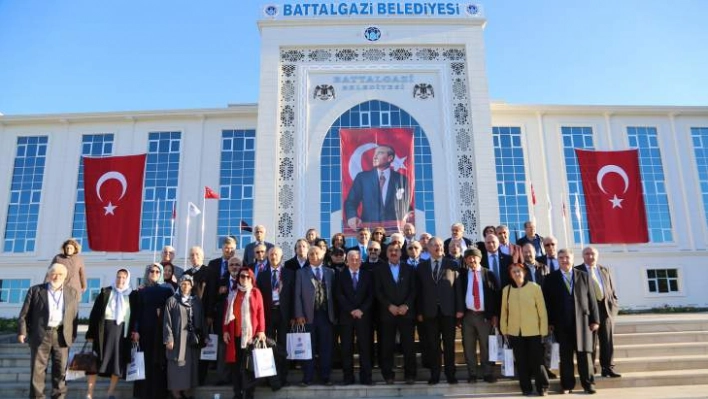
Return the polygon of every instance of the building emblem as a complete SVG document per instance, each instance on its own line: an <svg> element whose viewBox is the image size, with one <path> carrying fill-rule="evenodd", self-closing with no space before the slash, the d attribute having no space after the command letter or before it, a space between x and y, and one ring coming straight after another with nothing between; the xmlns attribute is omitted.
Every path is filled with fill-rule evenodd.
<svg viewBox="0 0 708 399"><path fill-rule="evenodd" d="M479 6L475 4L469 4L466 8L467 13L470 15L478 15L479 13Z"/></svg>
<svg viewBox="0 0 708 399"><path fill-rule="evenodd" d="M335 88L331 85L317 85L314 91L313 98L318 98L325 101L331 99L336 98L335 93Z"/></svg>
<svg viewBox="0 0 708 399"><path fill-rule="evenodd" d="M368 40L373 42L374 41L378 41L381 37L381 32L379 28L375 27L368 27L364 32L364 37Z"/></svg>
<svg viewBox="0 0 708 399"><path fill-rule="evenodd" d="M266 5L264 8L264 14L269 17L273 17L277 16L278 12L278 10L277 6L273 5Z"/></svg>
<svg viewBox="0 0 708 399"><path fill-rule="evenodd" d="M415 98L426 99L430 97L434 97L433 85L426 83L415 84L413 91L413 97Z"/></svg>

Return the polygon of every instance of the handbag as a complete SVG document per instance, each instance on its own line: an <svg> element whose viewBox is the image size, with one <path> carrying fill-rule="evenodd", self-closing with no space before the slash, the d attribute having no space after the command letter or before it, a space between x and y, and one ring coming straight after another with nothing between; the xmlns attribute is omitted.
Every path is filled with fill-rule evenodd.
<svg viewBox="0 0 708 399"><path fill-rule="evenodd" d="M90 342L86 341L83 346L80 352L74 355L69 366L69 371L83 371L89 374L96 374L98 370L98 356L92 351L86 351L87 345Z"/></svg>
<svg viewBox="0 0 708 399"><path fill-rule="evenodd" d="M127 367L126 376L126 382L144 380L146 377L145 370L145 366L144 353L140 349L139 344L133 343L131 351L131 360Z"/></svg>
<svg viewBox="0 0 708 399"><path fill-rule="evenodd" d="M287 337L286 347L287 351L287 359L294 360L312 360L312 356L311 337L309 332L305 332L304 326L295 325Z"/></svg>
<svg viewBox="0 0 708 399"><path fill-rule="evenodd" d="M192 347L200 349L206 347L206 342L203 335L200 330L195 329L193 323L193 311L190 305L188 312L188 318L187 329L188 333L187 340L187 344Z"/></svg>
<svg viewBox="0 0 708 399"><path fill-rule="evenodd" d="M266 343L262 341L258 341L254 346L252 353L253 369L255 378L260 378L269 377L277 375L277 371L274 354L272 348L267 347Z"/></svg>

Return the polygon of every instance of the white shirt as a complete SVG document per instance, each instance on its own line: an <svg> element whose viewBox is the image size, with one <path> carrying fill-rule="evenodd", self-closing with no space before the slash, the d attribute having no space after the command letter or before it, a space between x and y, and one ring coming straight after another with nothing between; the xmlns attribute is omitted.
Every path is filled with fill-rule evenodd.
<svg viewBox="0 0 708 399"><path fill-rule="evenodd" d="M387 194L390 178L390 169L388 168L382 171L378 170L377 171L377 181L380 177L382 173L384 175L385 181L383 186L381 189L382 203L385 204L386 198L386 192Z"/></svg>
<svg viewBox="0 0 708 399"><path fill-rule="evenodd" d="M507 244L501 244L500 242L499 249L503 254L510 255L510 246Z"/></svg>
<svg viewBox="0 0 708 399"><path fill-rule="evenodd" d="M554 271L559 269L559 266L557 258L553 258L547 257L546 259L548 264L546 265L550 267L550 271Z"/></svg>
<svg viewBox="0 0 708 399"><path fill-rule="evenodd" d="M474 271L470 269L468 275L468 287L465 300L467 309L475 311L480 312L485 310L484 305L484 297L483 284L482 280L481 271ZM475 310L474 306L473 289L474 273L477 273L478 287L480 302L480 308Z"/></svg>
<svg viewBox="0 0 708 399"><path fill-rule="evenodd" d="M302 259L298 257L297 256L297 260L299 264L300 268L304 267L305 263L307 260L307 258L303 259Z"/></svg>
<svg viewBox="0 0 708 399"><path fill-rule="evenodd" d="M63 320L64 302L64 295L63 286L53 292L51 286L48 282L47 286L49 311L48 327L56 327L62 324Z"/></svg>

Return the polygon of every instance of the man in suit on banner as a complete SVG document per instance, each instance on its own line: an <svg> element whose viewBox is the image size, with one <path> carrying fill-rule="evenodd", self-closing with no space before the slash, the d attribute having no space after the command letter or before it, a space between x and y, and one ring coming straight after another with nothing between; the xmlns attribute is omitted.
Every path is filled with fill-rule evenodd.
<svg viewBox="0 0 708 399"><path fill-rule="evenodd" d="M33 286L28 290L18 318L18 342L24 343L29 339L31 358L30 398L44 398L45 378L48 363L51 357L52 365L52 398L65 398L67 391L65 377L67 366L69 348L77 336L78 310L78 295L73 288L63 285L67 275L67 268L63 265L55 263L47 270L48 282Z"/></svg>
<svg viewBox="0 0 708 399"><path fill-rule="evenodd" d="M380 145L375 150L373 158L373 169L366 171L359 172L356 176L344 203L344 208L348 227L356 231L362 223L395 222L402 224L408 219L408 213L412 211L411 206L412 194L408 180L404 175L392 169L391 165L395 157L395 152L392 147L385 145ZM361 205L361 215L357 215L357 208Z"/></svg>

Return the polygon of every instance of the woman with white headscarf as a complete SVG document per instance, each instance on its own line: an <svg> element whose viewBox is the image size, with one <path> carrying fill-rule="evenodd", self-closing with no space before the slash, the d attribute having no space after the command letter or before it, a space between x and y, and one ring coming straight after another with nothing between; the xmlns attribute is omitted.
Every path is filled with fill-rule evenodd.
<svg viewBox="0 0 708 399"><path fill-rule="evenodd" d="M126 365L130 359L129 329L129 322L131 314L131 307L136 308L137 293L130 288L130 272L124 268L117 270L115 282L112 286L102 288L94 303L90 316L89 328L86 334L86 340L93 343L93 350L98 356L98 375L111 378L107 393L108 399L114 399L115 388L119 379L125 376ZM87 399L92 398L96 379L96 375L88 375L88 386Z"/></svg>

